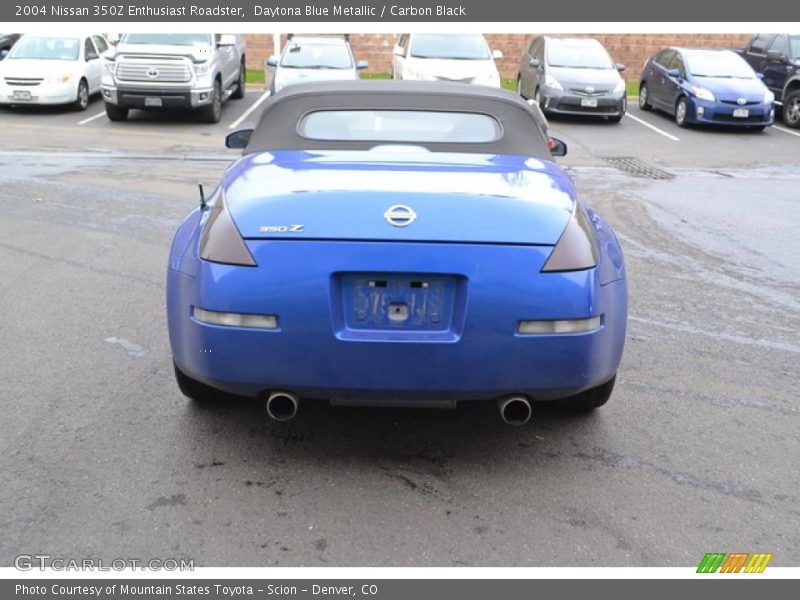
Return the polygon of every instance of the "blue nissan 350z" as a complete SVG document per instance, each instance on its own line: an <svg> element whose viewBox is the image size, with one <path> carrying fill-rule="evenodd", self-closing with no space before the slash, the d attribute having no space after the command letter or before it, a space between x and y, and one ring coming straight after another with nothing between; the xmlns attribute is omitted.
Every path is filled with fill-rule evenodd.
<svg viewBox="0 0 800 600"><path fill-rule="evenodd" d="M774 95L741 56L729 50L715 49L689 49L672 47L663 50L650 57L645 64L640 78L639 97L639 107L643 110L659 109L673 115L678 126L684 127L694 124L737 126L759 131L772 124L774 119Z"/></svg>
<svg viewBox="0 0 800 600"><path fill-rule="evenodd" d="M523 424L530 418L532 401L549 401L571 409L588 410L604 404L611 394L624 345L627 310L625 267L619 243L608 223L579 200L572 180L552 159L567 152L563 142L549 138L541 111L512 93L490 88L443 83L367 81L300 84L286 88L268 101L256 129L230 133L226 144L244 151L227 169L218 187L180 225L170 251L167 284L168 324L177 380L182 392L200 402L217 398L223 392L263 399L273 419L292 419L301 401L321 400L343 405L455 407L461 401L495 400L506 423Z"/></svg>

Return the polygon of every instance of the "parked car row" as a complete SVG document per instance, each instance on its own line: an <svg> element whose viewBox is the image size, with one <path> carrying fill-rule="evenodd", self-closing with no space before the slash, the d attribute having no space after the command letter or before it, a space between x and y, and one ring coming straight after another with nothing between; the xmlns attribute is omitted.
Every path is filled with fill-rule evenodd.
<svg viewBox="0 0 800 600"><path fill-rule="evenodd" d="M126 120L130 109L175 108L196 111L205 122L219 122L223 102L245 96L246 46L242 35L135 33L121 35L115 47L102 35L52 37L27 34L7 51L16 34L0 34L0 87L0 104L71 104L78 110L86 109L90 95L101 91L109 120ZM761 130L773 123L777 106L786 125L800 128L800 34L756 34L744 50L672 47L661 49L647 60L638 79L639 107L643 110L656 109L673 116L680 128L696 124L738 126ZM540 107L546 115L594 115L619 123L627 110L627 85L620 73L625 70L596 39L538 36L526 47L517 71L517 92ZM402 34L392 51L391 78L401 80L458 82L500 87L501 81L495 61L504 57L499 50L491 50L482 34ZM280 54L265 60L265 78L272 94L295 83L329 80L357 80L368 62L356 59L347 36L289 36Z"/></svg>
<svg viewBox="0 0 800 600"><path fill-rule="evenodd" d="M178 108L197 111L205 122L220 121L222 104L229 98L243 98L245 89L245 45L242 35L194 34L130 33L122 36L115 47L101 34L59 36L25 35L6 53L0 67L0 104L70 104L77 110L87 110L90 95L101 92L109 119L115 122L126 119L131 108L144 109Z"/></svg>

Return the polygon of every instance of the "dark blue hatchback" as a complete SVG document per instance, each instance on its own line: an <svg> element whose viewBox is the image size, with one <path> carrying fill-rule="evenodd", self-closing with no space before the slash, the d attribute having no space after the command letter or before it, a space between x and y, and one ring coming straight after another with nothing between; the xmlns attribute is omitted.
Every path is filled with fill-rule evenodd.
<svg viewBox="0 0 800 600"><path fill-rule="evenodd" d="M678 126L685 127L694 124L706 124L745 127L756 130L762 130L774 122L774 95L763 83L745 60L732 51L715 49L689 49L672 47L662 50L646 61L640 80L639 107L643 110L659 109L673 115Z"/></svg>

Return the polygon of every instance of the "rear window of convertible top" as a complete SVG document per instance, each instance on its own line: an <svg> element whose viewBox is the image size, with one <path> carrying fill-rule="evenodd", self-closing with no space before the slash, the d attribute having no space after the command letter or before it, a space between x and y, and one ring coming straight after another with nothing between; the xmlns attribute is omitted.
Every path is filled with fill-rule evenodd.
<svg viewBox="0 0 800 600"><path fill-rule="evenodd" d="M498 140L502 134L500 123L492 116L482 113L445 111L391 110L321 110L306 114L298 123L298 133L307 139L333 141L368 141L397 143L486 143Z"/></svg>

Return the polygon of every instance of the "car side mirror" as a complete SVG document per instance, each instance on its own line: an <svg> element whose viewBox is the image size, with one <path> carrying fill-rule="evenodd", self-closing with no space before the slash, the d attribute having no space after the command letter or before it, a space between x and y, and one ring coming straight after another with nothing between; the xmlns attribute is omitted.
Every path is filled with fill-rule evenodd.
<svg viewBox="0 0 800 600"><path fill-rule="evenodd" d="M278 65L278 57L273 55L274 56L270 56L267 60L266 63L268 67L277 67Z"/></svg>
<svg viewBox="0 0 800 600"><path fill-rule="evenodd" d="M396 44L393 49L393 55L401 57L403 57L405 53L403 47L398 44Z"/></svg>
<svg viewBox="0 0 800 600"><path fill-rule="evenodd" d="M235 35L231 34L223 34L219 36L216 46L220 47L227 46L236 46L236 39Z"/></svg>
<svg viewBox="0 0 800 600"><path fill-rule="evenodd" d="M107 41L110 45L115 46L119 43L120 39L121 36L117 33L111 33L106 36Z"/></svg>
<svg viewBox="0 0 800 600"><path fill-rule="evenodd" d="M367 61L359 60L356 65L357 70L363 70L367 69L369 65Z"/></svg>
<svg viewBox="0 0 800 600"><path fill-rule="evenodd" d="M768 50L766 54L767 60L774 62L785 62L786 58L784 54L778 50Z"/></svg>
<svg viewBox="0 0 800 600"><path fill-rule="evenodd" d="M88 62L94 60L96 60L100 57L95 53L88 53L85 58L86 62Z"/></svg>
<svg viewBox="0 0 800 600"><path fill-rule="evenodd" d="M496 49L492 51L492 58L495 60L502 60L504 57L503 52L497 49Z"/></svg>
<svg viewBox="0 0 800 600"><path fill-rule="evenodd" d="M680 73L679 69L670 69L667 71L667 75L672 78L678 78L680 77Z"/></svg>
<svg viewBox="0 0 800 600"><path fill-rule="evenodd" d="M232 132L225 137L225 147L231 149L244 149L248 144L253 133L254 129L243 129Z"/></svg>
<svg viewBox="0 0 800 600"><path fill-rule="evenodd" d="M558 138L550 137L548 141L548 145L550 150L550 154L555 157L562 157L567 155L568 148L566 143Z"/></svg>
<svg viewBox="0 0 800 600"><path fill-rule="evenodd" d="M530 59L528 62L528 66L531 68L535 69L540 67L541 63L539 59Z"/></svg>
<svg viewBox="0 0 800 600"><path fill-rule="evenodd" d="M9 50L5 49L1 49L3 50L0 50L0 60L3 60L9 54Z"/></svg>
<svg viewBox="0 0 800 600"><path fill-rule="evenodd" d="M756 75L757 78L761 80L765 79L764 78L764 74L759 72L757 72Z"/></svg>
<svg viewBox="0 0 800 600"><path fill-rule="evenodd" d="M617 63L616 62L615 67L618 72L623 72L625 69L625 65L622 63Z"/></svg>

